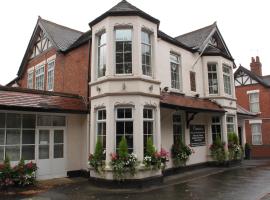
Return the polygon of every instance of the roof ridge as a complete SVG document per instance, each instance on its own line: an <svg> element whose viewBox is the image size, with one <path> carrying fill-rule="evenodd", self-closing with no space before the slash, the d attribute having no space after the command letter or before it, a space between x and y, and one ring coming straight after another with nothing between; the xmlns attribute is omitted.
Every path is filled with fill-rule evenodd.
<svg viewBox="0 0 270 200"><path fill-rule="evenodd" d="M56 92L50 91L38 90L25 88L15 87L4 86L0 86L0 91L7 91L20 92L25 93L38 94L52 96L71 97L69 98L83 98L83 97L77 94L66 93L62 92Z"/></svg>
<svg viewBox="0 0 270 200"><path fill-rule="evenodd" d="M200 31L204 29L208 28L215 25L216 27L216 22L213 23L213 24L200 28L186 33L175 37L176 38L182 37L188 35L192 33L194 33L198 31Z"/></svg>
<svg viewBox="0 0 270 200"><path fill-rule="evenodd" d="M40 20L46 22L60 27L65 29L69 29L69 30L77 32L83 34L84 32L71 28L57 23L51 21L41 18L40 19Z"/></svg>

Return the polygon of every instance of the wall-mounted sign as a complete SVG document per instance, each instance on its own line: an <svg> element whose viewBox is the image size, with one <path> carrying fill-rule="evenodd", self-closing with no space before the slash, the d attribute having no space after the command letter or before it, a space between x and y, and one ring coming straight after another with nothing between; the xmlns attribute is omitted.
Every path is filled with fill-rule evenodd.
<svg viewBox="0 0 270 200"><path fill-rule="evenodd" d="M205 138L205 126L203 125L190 125L190 143L191 147L201 146L205 146L206 145Z"/></svg>

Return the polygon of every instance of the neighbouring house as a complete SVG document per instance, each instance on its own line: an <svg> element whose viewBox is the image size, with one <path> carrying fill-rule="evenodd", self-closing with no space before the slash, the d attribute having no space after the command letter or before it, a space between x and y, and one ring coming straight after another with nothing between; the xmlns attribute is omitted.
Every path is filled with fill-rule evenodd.
<svg viewBox="0 0 270 200"><path fill-rule="evenodd" d="M247 69L241 66L234 73L237 102L237 103L250 112L256 114L256 117L245 122L246 141L251 145L251 156L254 158L263 158L270 157L270 131L269 133L270 125L270 75L262 75L262 65L258 56L255 58L251 57L250 70Z"/></svg>
<svg viewBox="0 0 270 200"><path fill-rule="evenodd" d="M244 119L253 115L241 107L237 107L233 75L234 61L216 23L174 38L159 30L160 21L124 0L89 23L91 29L84 33L39 18L18 71L18 76L5 87L0 87L0 161L7 156L15 163L21 158L35 161L38 165L38 178L50 178L76 174L82 170L88 170L87 156L94 151L97 139L101 139L103 147L106 152L106 163L105 174L101 178L112 179L112 173L109 164L111 158L110 154L115 152L122 137L126 137L129 151L137 154L138 160L142 162L147 138L151 137L157 150L163 148L169 151L177 139L191 146L195 153L191 155L186 164L188 166L206 163L211 160L209 147L218 136L227 144L227 132L238 132L238 124L243 127ZM143 169L135 178L141 179L153 176L161 176L161 170L153 173ZM170 159L167 169L175 167ZM246 137L239 136L243 145ZM90 175L100 177L96 172Z"/></svg>

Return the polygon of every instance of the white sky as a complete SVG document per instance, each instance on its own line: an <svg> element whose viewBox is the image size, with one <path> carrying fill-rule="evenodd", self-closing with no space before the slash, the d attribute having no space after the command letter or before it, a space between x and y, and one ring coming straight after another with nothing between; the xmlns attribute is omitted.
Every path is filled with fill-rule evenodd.
<svg viewBox="0 0 270 200"><path fill-rule="evenodd" d="M269 53L270 35L269 22L270 18L269 1L265 0L172 0L127 0L132 4L156 18L160 20L160 30L172 36L177 36L211 24L216 21L223 37L229 49L235 60L237 67L240 63L249 69L249 64L252 56L259 55L263 66L263 75L270 74L270 56L266 55ZM39 15L43 18L68 27L83 31L88 30L88 23L118 3L121 0L49 0L45 1L37 0L12 0L4 1L0 1L0 22L1 26L0 37L1 44L0 53L0 84L5 84L15 78L34 28Z"/></svg>

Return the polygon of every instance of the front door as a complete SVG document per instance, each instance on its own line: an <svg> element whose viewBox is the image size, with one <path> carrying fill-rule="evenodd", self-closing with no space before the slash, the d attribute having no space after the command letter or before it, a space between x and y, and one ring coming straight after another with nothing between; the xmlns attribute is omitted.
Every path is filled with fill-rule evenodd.
<svg viewBox="0 0 270 200"><path fill-rule="evenodd" d="M47 128L43 128L41 129L37 129L38 136L37 139L37 154L38 178L41 179L54 178L66 176L65 162L64 145L64 139L65 135L64 133L64 129L54 129L50 128L46 129Z"/></svg>

